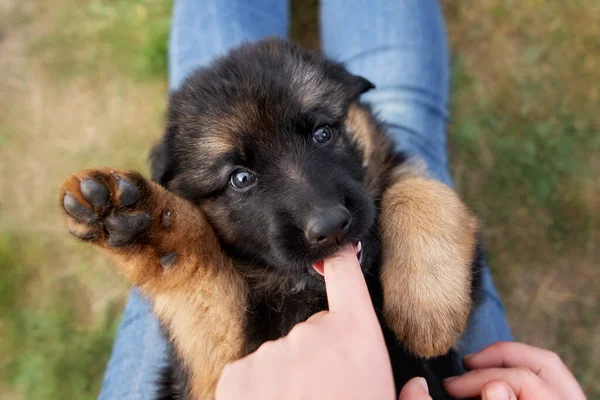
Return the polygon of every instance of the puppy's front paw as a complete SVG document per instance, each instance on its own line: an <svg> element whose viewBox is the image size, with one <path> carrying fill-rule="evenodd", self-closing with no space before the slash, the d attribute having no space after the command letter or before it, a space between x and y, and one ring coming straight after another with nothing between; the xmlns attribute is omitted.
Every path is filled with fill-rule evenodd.
<svg viewBox="0 0 600 400"><path fill-rule="evenodd" d="M105 168L83 170L71 176L65 181L60 190L60 204L70 232L75 236L91 244L107 255L130 283L137 285L143 284L157 288L183 280L182 271L192 272L195 268L193 264L201 248L189 240L200 239L208 228L200 212L184 200L174 196L158 185L145 179L138 172L113 170ZM170 274L170 278L164 279L164 270L173 270L172 266L177 266L178 274ZM180 262L186 256L187 263Z"/></svg>
<svg viewBox="0 0 600 400"><path fill-rule="evenodd" d="M87 169L69 177L63 185L60 192L60 198L61 206L65 213L70 232L80 239L115 248L121 247L144 240L147 236L152 224L153 203L147 201L151 190L144 178L137 173L117 171L106 169Z"/></svg>
<svg viewBox="0 0 600 400"><path fill-rule="evenodd" d="M70 176L60 189L60 204L72 234L92 244L110 258L115 266L128 282L138 286L152 301L154 312L164 326L168 326L169 338L194 380L190 384L194 398L203 399L213 398L216 384L225 365L243 356L245 348L244 329L246 306L246 286L230 259L223 253L218 240L203 214L197 207L136 173L106 169L89 169Z"/></svg>
<svg viewBox="0 0 600 400"><path fill-rule="evenodd" d="M472 268L475 257L477 223L454 191L441 183L426 178L412 177L400 180L387 189L383 197L380 224L382 239L382 262L381 277L384 296L383 314L387 324L406 347L417 356L428 358L446 354L464 331L472 305L471 291L472 287Z"/></svg>

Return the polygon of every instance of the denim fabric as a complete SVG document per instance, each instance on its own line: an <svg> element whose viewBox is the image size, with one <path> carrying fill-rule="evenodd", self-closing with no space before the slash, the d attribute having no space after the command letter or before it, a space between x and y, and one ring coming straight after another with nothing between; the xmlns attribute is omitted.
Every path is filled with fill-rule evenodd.
<svg viewBox="0 0 600 400"><path fill-rule="evenodd" d="M275 0L175 0L171 33L169 44L169 82L171 90L177 88L188 75L197 67L207 65L211 60L246 41L255 41L268 36L288 37L289 23L289 12L287 0Z"/></svg>
<svg viewBox="0 0 600 400"><path fill-rule="evenodd" d="M377 88L363 96L363 100L370 102L395 139L397 148L424 160L432 176L447 184L453 185L448 168L446 124L448 120L449 60L444 20L437 0L322 0L320 14L321 35L324 53L346 64L350 71L363 76L375 83ZM289 4L282 0L175 0L169 48L169 85L173 90L196 68L207 64L216 56L245 41L254 41L266 36L288 37ZM134 289L125 310L99 399L150 399L156 388L154 383L166 354L165 341L148 303ZM459 345L459 352L463 355L477 350L496 341L512 339L504 311L487 265L482 272L484 295L482 304L472 315L468 328Z"/></svg>
<svg viewBox="0 0 600 400"><path fill-rule="evenodd" d="M133 288L125 309L123 318L119 326L116 340L104 379L99 399L104 400L113 400L117 399L130 400L140 400L153 399L156 392L156 383L159 377L160 369L165 363L167 354L166 341L160 330L159 323L151 312L150 304L141 295L137 290Z"/></svg>

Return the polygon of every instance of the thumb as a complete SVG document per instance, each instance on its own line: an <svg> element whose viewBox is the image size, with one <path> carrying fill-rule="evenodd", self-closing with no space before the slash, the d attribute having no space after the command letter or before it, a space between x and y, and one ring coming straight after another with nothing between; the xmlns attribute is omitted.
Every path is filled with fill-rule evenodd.
<svg viewBox="0 0 600 400"><path fill-rule="evenodd" d="M425 379L421 377L415 377L407 382L402 389L398 400L432 400L431 396L429 395L427 383Z"/></svg>
<svg viewBox="0 0 600 400"><path fill-rule="evenodd" d="M358 261L355 248L351 245L347 245L335 255L329 258L324 261L324 275L326 286L327 295L330 312L352 313L354 314L367 312L374 313L372 303L363 274Z"/></svg>

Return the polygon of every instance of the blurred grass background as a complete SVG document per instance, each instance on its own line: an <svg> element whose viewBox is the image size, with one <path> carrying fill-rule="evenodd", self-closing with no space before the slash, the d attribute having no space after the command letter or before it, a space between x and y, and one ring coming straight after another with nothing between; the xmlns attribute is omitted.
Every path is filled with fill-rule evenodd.
<svg viewBox="0 0 600 400"><path fill-rule="evenodd" d="M167 0L0 0L0 250L0 392L5 399L92 399L97 395L127 289L105 261L67 235L57 209L57 188L67 175L86 166L108 165L147 171L146 156L152 142L161 134L166 101L166 54L171 2ZM481 219L488 256L517 339L557 351L574 372L591 399L600 399L600 224L600 4L595 0L467 0L443 2L453 54L453 87L450 138L452 166L458 190ZM293 0L292 37L309 47L318 47L317 0Z"/></svg>

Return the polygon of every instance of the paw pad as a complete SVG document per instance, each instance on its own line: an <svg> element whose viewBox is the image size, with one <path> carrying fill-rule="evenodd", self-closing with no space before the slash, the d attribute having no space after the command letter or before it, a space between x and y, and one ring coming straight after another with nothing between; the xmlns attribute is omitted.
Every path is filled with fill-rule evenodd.
<svg viewBox="0 0 600 400"><path fill-rule="evenodd" d="M83 197L93 208L100 210L104 210L108 206L110 198L109 192L107 188L102 184L92 179L82 179L80 182L80 190Z"/></svg>
<svg viewBox="0 0 600 400"><path fill-rule="evenodd" d="M135 242L148 232L152 224L151 211L136 207L143 194L149 192L137 186L146 184L142 178L130 173L124 173L117 175L114 171L102 170L85 170L67 180L61 189L62 199L62 207L68 216L69 228L71 233L83 240L105 240L107 245L111 247L121 247ZM144 202L144 207L151 206L151 202Z"/></svg>

